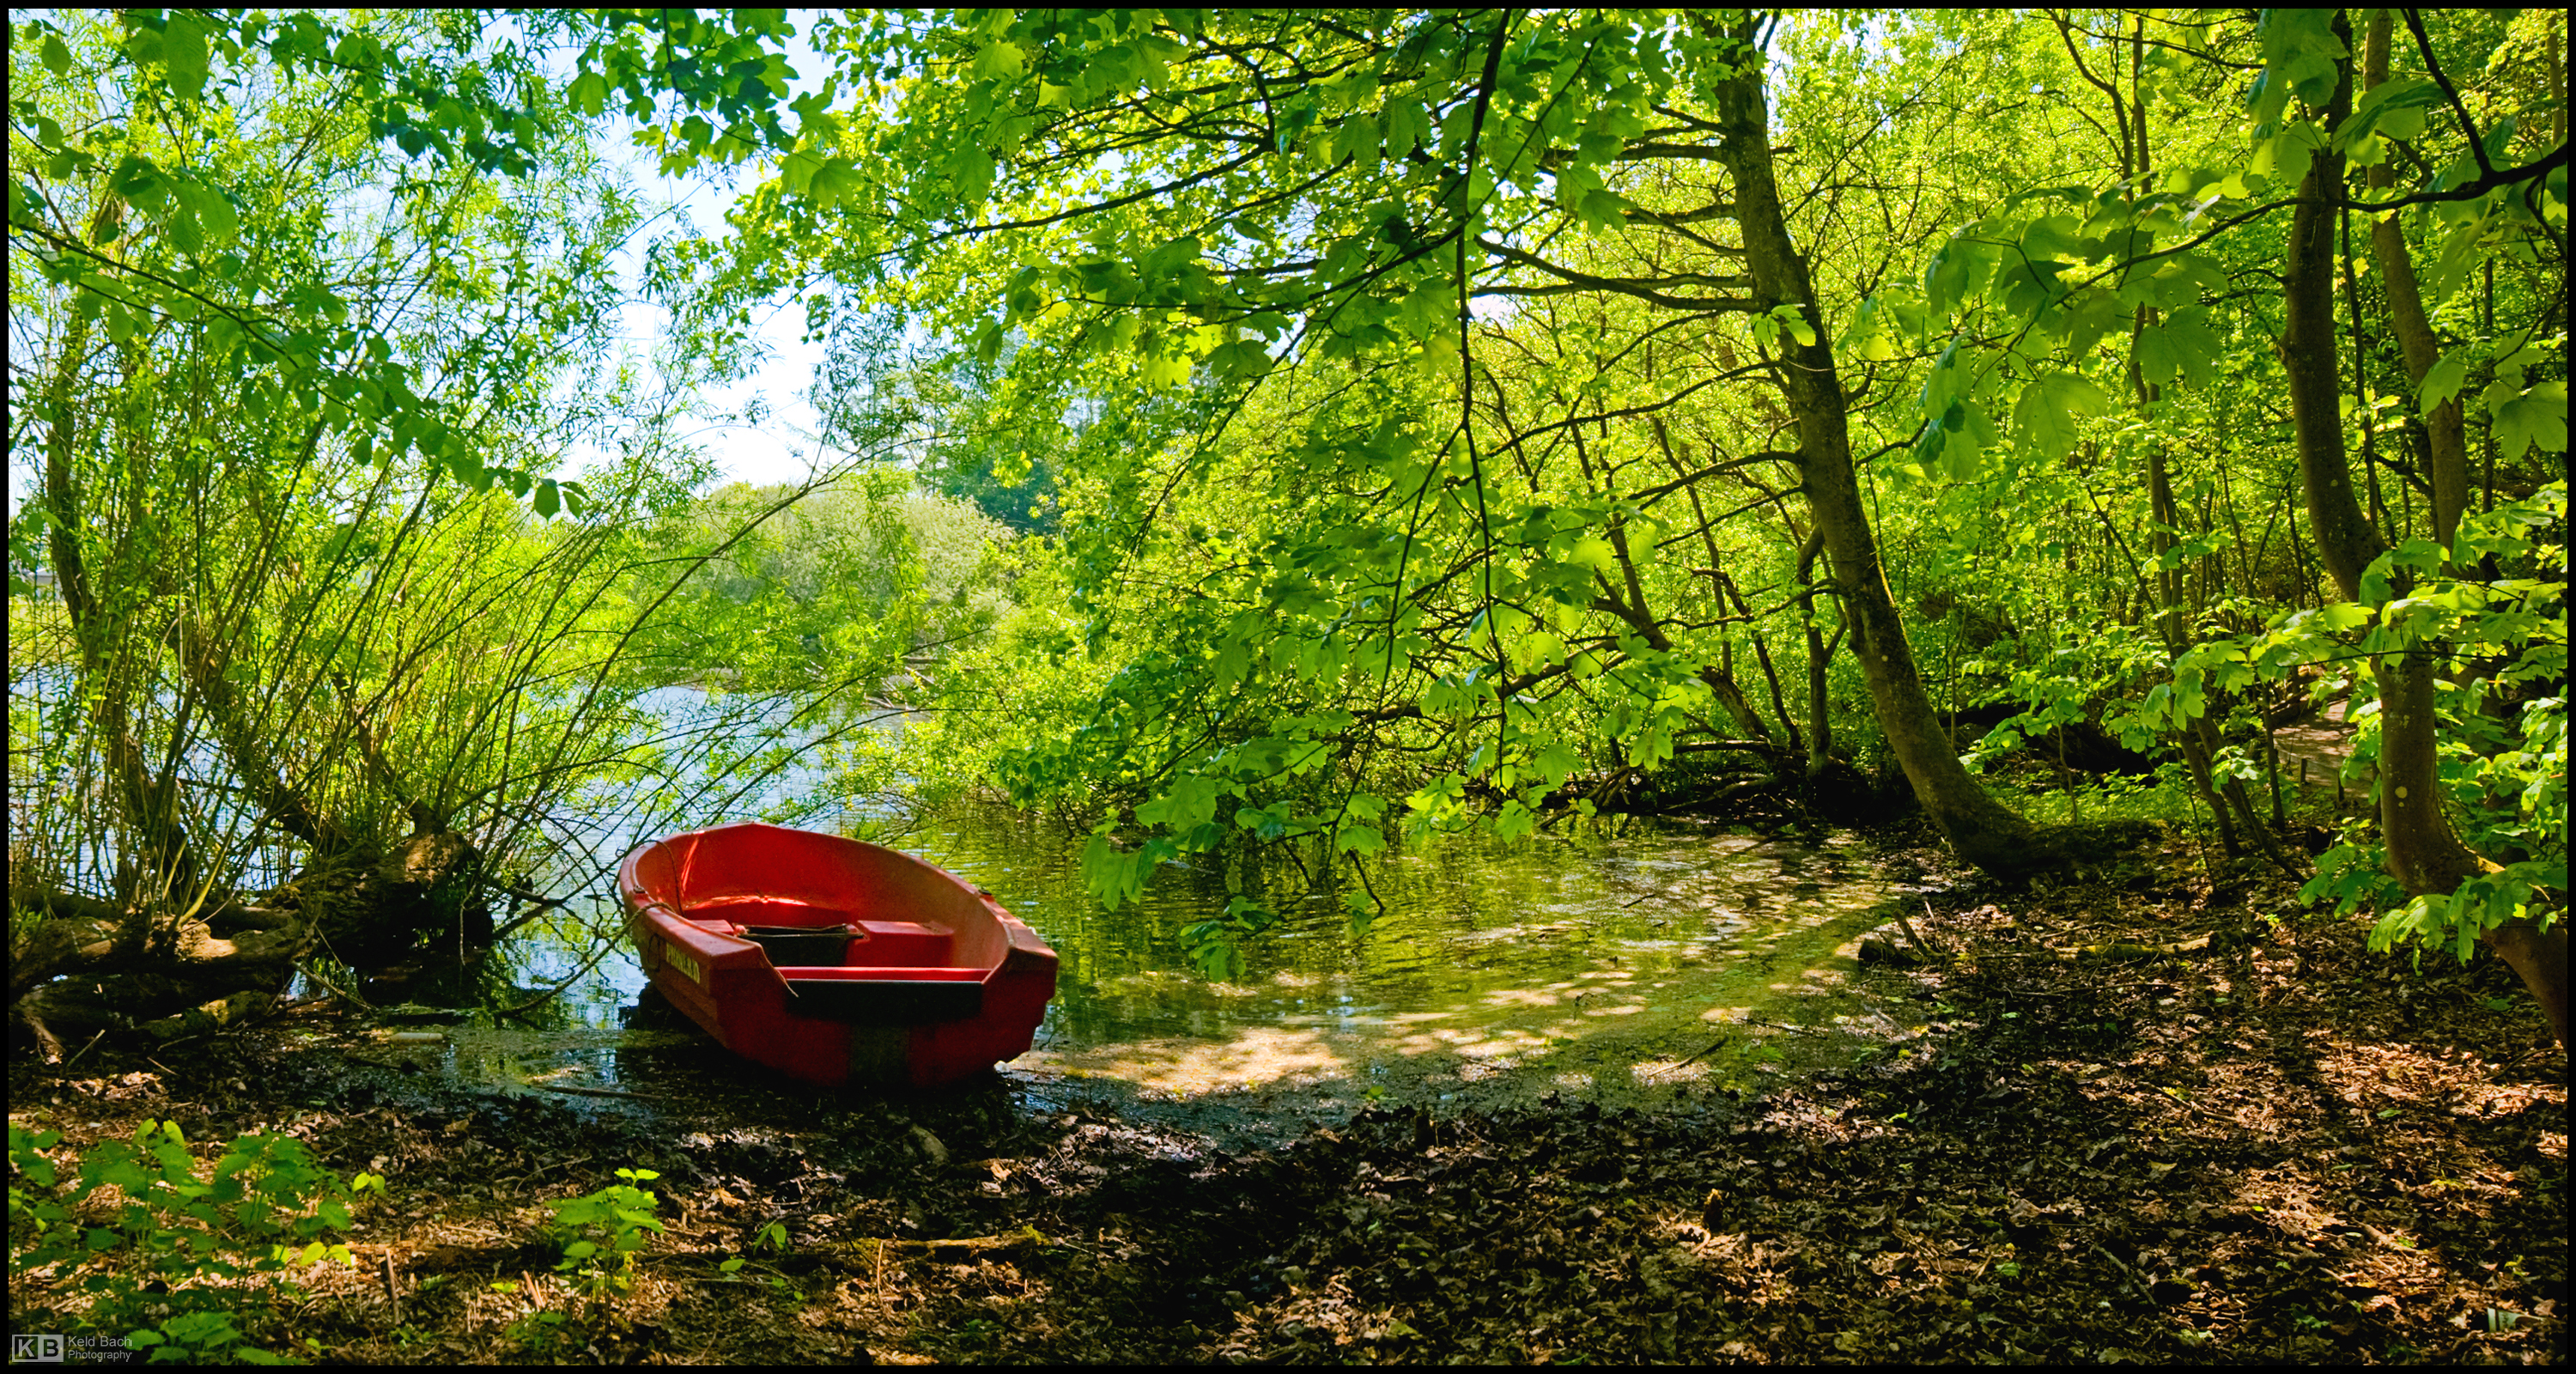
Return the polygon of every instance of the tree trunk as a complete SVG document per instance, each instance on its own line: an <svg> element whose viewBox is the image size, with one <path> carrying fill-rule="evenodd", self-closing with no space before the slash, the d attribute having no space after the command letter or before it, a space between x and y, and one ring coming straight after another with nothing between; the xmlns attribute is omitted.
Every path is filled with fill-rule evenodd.
<svg viewBox="0 0 2576 1374"><path fill-rule="evenodd" d="M1966 770L1925 691L1881 565L1851 455L1844 394L1805 262L1789 235L1774 176L1762 69L1756 52L1751 70L1722 84L1718 92L1724 163L1730 174L1757 306L1797 305L1814 342L1780 339L1783 364L1776 372L1797 422L1804 491L1832 561L1857 659L1891 750L1930 817L1962 858L1989 873L2014 874L2049 865L2056 857L2025 819L1994 800Z"/></svg>
<svg viewBox="0 0 2576 1374"><path fill-rule="evenodd" d="M289 913L236 907L226 913L229 938L211 922L184 915L130 911L111 903L14 884L8 898L16 908L44 914L29 936L11 952L10 1003L43 1042L66 1032L110 1028L182 1014L247 992L254 1002L282 990L296 963L315 943L311 925ZM149 931L139 942L132 937L137 920L149 920Z"/></svg>
<svg viewBox="0 0 2576 1374"><path fill-rule="evenodd" d="M2386 548L2377 529L2363 513L2351 476L2340 408L2341 395L2334 313L2334 200L2341 199L2344 161L2340 155L2324 149L2314 157L2293 215L2283 276L2284 324L2281 344L2305 502L2320 559L2345 600L2359 600L2362 573ZM2325 113L2328 127L2340 123L2350 104L2348 64ZM2333 30L2348 41L2348 26L2338 13Z"/></svg>
<svg viewBox="0 0 2576 1374"><path fill-rule="evenodd" d="M2393 213L2374 218L2370 229L2374 253L2382 274L2388 307L2410 380L2419 387L2439 358L2439 344L2430 325L2398 215ZM2436 539L2448 548L2467 505L2468 473L2463 406L2455 395L2426 416L2429 456L2427 477L2432 499L2432 525ZM2384 8L2370 21L2365 56L2365 88L2383 84L2388 77L2391 18ZM2392 160L2385 159L2367 172L2370 187L2383 189L2395 184Z"/></svg>
<svg viewBox="0 0 2576 1374"><path fill-rule="evenodd" d="M2328 151L2315 156L2294 213L2284 274L2285 320L2282 345L2306 501L2320 557L2346 600L2360 600L2362 575L2387 546L2360 508L2350 473L2340 413L2338 346L2333 323L2335 202L2343 195L2344 159ZM2437 766L2436 651L2425 646L2381 654L2371 666L2383 697L2378 798L2390 871L2412 896L2448 895L2491 865L2460 842L2443 809ZM2484 938L2522 979L2547 1014L2563 1047L2567 1023L2566 937L2563 925L2546 932L2524 919L2486 933ZM2382 248L2375 225L2373 242L2391 279L2392 310L2404 293L2421 313L2401 235ZM2344 59L2335 93L2323 112L2328 130L2339 124L2351 108L2350 62ZM2450 520L2465 503L2465 444ZM2349 26L2339 12L2332 31L2349 46ZM2389 262L2404 263L2402 293ZM2436 485L2436 529L2446 507Z"/></svg>
<svg viewBox="0 0 2576 1374"><path fill-rule="evenodd" d="M1829 680L1830 656L1842 637L1840 628L1829 642L1818 627L1815 600L1821 590L1814 581L1815 561L1822 551L1821 534L1811 536L1801 550L1795 574L1806 653L1807 706L1810 722L1806 777L1811 790L1819 784L1832 765L1833 736L1830 715Z"/></svg>

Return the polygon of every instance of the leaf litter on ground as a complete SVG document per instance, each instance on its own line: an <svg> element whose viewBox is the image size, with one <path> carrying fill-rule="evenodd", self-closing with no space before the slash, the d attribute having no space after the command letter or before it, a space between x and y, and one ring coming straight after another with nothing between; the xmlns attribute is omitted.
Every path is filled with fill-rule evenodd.
<svg viewBox="0 0 2576 1374"><path fill-rule="evenodd" d="M1930 899L1909 940L1936 957L1864 973L1875 996L1911 999L1924 1031L1747 1100L1713 1092L1671 1112L1606 1111L1591 1103L1452 1113L1382 1104L1282 1146L1231 1153L1185 1131L1093 1110L1042 1110L1007 1084L910 1101L729 1083L720 1065L646 1106L495 1098L365 1065L319 1014L141 1058L105 1047L68 1071L12 1060L12 1121L64 1130L63 1158L148 1114L179 1120L197 1141L262 1128L302 1136L335 1168L387 1173L392 1193L349 1236L360 1265L307 1276L304 1297L245 1312L244 1328L311 1336L331 1358L392 1363L473 1361L1726 1362L2046 1361L2553 1362L2566 1358L2566 1057L2495 962L2417 971L2366 952L2358 926L2298 920L2288 885L2260 876L2200 877L2166 854L2018 890L1963 884ZM603 1297L559 1273L544 1201L595 1191L627 1164L659 1169L669 1230L648 1238L631 1288ZM13 1283L13 1328L77 1321L75 1293Z"/></svg>

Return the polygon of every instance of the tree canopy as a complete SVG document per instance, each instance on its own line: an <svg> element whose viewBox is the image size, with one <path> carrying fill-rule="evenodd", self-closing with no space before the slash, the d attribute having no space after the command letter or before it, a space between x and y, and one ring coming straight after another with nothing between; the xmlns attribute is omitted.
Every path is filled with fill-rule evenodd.
<svg viewBox="0 0 2576 1374"><path fill-rule="evenodd" d="M818 23L824 100L758 152L775 171L690 263L736 300L807 291L819 318L857 301L899 310L1002 376L992 402L1057 462L1066 602L1010 640L1020 661L1080 642L1088 666L1022 677L1050 730L1016 709L989 767L1023 801L1067 799L1101 819L1092 861L1103 894L1131 893L1156 861L1251 833L1366 856L1398 820L1419 831L1481 817L1509 836L1698 753L1813 790L1834 771L1836 672L1857 676L1881 748L1965 858L2012 872L2062 852L1971 775L1942 716L2023 693L2015 737L2082 725L2176 760L2229 844L2295 865L2262 811L2251 732L2305 695L2381 702L2382 814L2329 857L2320 891L2389 909L2384 937L2518 942L2563 894L2560 590L2565 130L2563 65L2546 16L2207 12L1813 16L1502 11L978 11Z"/></svg>

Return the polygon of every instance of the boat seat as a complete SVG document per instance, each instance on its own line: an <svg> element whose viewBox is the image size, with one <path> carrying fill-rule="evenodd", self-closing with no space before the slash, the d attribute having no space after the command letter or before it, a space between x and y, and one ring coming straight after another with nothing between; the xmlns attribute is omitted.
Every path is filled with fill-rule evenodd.
<svg viewBox="0 0 2576 1374"><path fill-rule="evenodd" d="M973 1019L983 1012L984 985L970 970L873 967L832 970L839 977L786 976L790 1012L796 1016L861 1025L905 1026Z"/></svg>
<svg viewBox="0 0 2576 1374"><path fill-rule="evenodd" d="M866 939L864 958L870 965L886 967L932 967L946 965L950 961L954 940L953 934L945 929L908 921L864 919L859 922Z"/></svg>
<svg viewBox="0 0 2576 1374"><path fill-rule="evenodd" d="M846 908L772 897L751 896L692 902L681 913L685 919L717 929L729 926L747 927L814 928L850 922L852 913Z"/></svg>
<svg viewBox="0 0 2576 1374"><path fill-rule="evenodd" d="M771 966L838 967L848 963L852 940L863 938L859 929L846 924L824 927L788 926L746 926L740 928L738 937L760 945Z"/></svg>

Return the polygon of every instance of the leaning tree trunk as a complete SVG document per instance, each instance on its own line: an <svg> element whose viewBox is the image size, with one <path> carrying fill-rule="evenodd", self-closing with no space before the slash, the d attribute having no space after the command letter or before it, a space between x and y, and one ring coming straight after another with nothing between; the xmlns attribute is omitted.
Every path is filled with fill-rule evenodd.
<svg viewBox="0 0 2576 1374"><path fill-rule="evenodd" d="M1884 735L1922 805L1961 858L1985 871L2010 875L2053 864L2057 856L2024 818L1993 799L1964 767L1925 690L1882 568L1851 455L1844 394L1805 262L1789 235L1773 171L1763 74L1757 60L1752 70L1720 85L1721 156L1730 174L1757 309L1794 303L1805 317L1813 342L1784 339L1778 376L1797 423L1804 492L1832 562L1852 641Z"/></svg>
<svg viewBox="0 0 2576 1374"><path fill-rule="evenodd" d="M2439 358L2440 348L2423 305L2420 288L2398 216L2394 212L2374 219L2370 228L2374 254L2382 270L2388 308L2410 380L2419 387ZM2455 395L2438 406L2426 418L2429 457L2427 475L2436 538L2448 548L2467 506L2468 469L2463 405ZM2370 22L2365 57L2365 87L2375 86L2387 81L2391 30L2390 13L2382 8ZM2394 186L2393 162L2385 158L2366 175L2372 189Z"/></svg>
<svg viewBox="0 0 2576 1374"><path fill-rule="evenodd" d="M2306 503L2321 560L2346 600L2359 600L2364 572L2388 547L2361 509L2351 478L2340 410L2338 345L2333 322L2334 230L2343 189L2344 159L2329 150L2316 155L2294 212L2283 279L2285 302L2282 348ZM2443 809L2437 765L2436 653L2429 645L2380 654L2371 665L2382 699L2378 800L2390 871L2412 896L2446 896L2493 866L2460 842ZM2513 968L2541 1005L2563 1047L2567 1033L2567 938L2564 923L2545 931L2527 919L2487 931L2483 938ZM2430 341L2402 236L2374 235L2403 344L2412 329ZM2447 511L2454 528L2465 501L2465 443L2456 482L2435 475L2436 521ZM2351 109L2350 64L2345 58L2334 95L2324 112L2330 129ZM2339 13L2333 31L2349 48L2349 27ZM2413 348L2407 348L2410 373L2421 379ZM2385 62L2385 34L2377 34L2379 61Z"/></svg>

